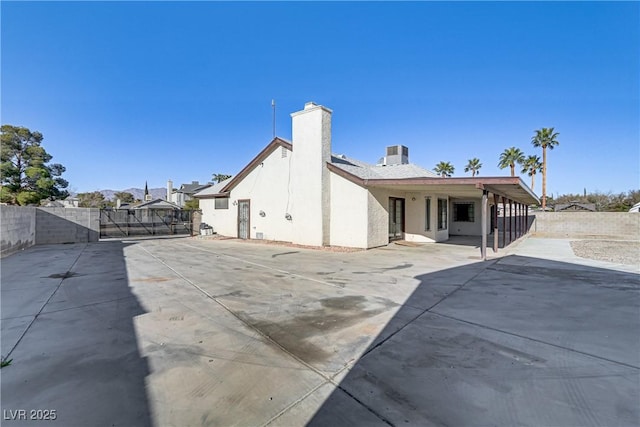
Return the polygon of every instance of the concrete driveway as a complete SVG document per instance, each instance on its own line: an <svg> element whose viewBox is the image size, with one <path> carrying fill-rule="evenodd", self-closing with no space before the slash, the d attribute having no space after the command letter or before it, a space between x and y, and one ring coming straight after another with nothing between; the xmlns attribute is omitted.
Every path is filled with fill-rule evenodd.
<svg viewBox="0 0 640 427"><path fill-rule="evenodd" d="M534 426L640 426L640 276L632 269L573 257L567 241L528 239L502 257L480 263L475 247L441 244L418 247L390 246L364 252L340 253L261 244L182 238L34 247L2 260L2 356L14 361L0 372L3 425L116 426L353 426L527 425Z"/></svg>

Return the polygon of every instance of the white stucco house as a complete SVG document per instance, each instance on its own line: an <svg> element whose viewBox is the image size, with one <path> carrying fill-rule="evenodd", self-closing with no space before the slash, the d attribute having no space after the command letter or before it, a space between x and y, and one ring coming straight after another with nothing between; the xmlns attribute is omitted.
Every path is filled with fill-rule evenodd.
<svg viewBox="0 0 640 427"><path fill-rule="evenodd" d="M452 235L486 235L497 226L497 213L493 205L508 201L522 207L523 216L527 205L538 202L537 197L519 177L443 178L426 169L409 162L408 148L402 145L389 146L380 164L371 165L346 156L331 154L331 109L308 102L302 110L292 114L292 142L276 137L234 177L194 194L199 199L204 222L214 227L215 233L247 239L268 239L317 246L325 245L370 248L385 245L395 239L419 242L444 242Z"/></svg>

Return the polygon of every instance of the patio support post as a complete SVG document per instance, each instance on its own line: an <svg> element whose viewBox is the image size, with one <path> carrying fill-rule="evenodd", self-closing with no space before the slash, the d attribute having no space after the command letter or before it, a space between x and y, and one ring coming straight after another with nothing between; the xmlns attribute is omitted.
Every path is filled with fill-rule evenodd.
<svg viewBox="0 0 640 427"><path fill-rule="evenodd" d="M502 197L502 247L505 248L507 247L507 198L503 196Z"/></svg>
<svg viewBox="0 0 640 427"><path fill-rule="evenodd" d="M520 204L517 202L514 203L515 207L515 239L517 240L520 236L520 208Z"/></svg>
<svg viewBox="0 0 640 427"><path fill-rule="evenodd" d="M483 190L482 200L481 215L481 226L482 238L481 251L482 261L486 260L487 238L487 209L488 203L487 190Z"/></svg>
<svg viewBox="0 0 640 427"><path fill-rule="evenodd" d="M503 195L502 199L503 207L503 218L502 222L503 236L503 248L506 248L506 203L506 199Z"/></svg>
<svg viewBox="0 0 640 427"><path fill-rule="evenodd" d="M522 203L518 203L518 237L519 239L522 235Z"/></svg>
<svg viewBox="0 0 640 427"><path fill-rule="evenodd" d="M528 233L529 225L528 209L528 205L526 205L525 208L525 234L527 234Z"/></svg>
<svg viewBox="0 0 640 427"><path fill-rule="evenodd" d="M509 245L513 240L513 219L512 215L513 211L512 206L512 201L513 200L509 199Z"/></svg>
<svg viewBox="0 0 640 427"><path fill-rule="evenodd" d="M499 199L498 195L494 193L493 196L494 201L493 220L493 230L494 238L493 247L494 253L498 253L499 240L498 233L498 206L499 202L498 199Z"/></svg>
<svg viewBox="0 0 640 427"><path fill-rule="evenodd" d="M520 236L520 203L516 202L515 205L515 233L516 241Z"/></svg>

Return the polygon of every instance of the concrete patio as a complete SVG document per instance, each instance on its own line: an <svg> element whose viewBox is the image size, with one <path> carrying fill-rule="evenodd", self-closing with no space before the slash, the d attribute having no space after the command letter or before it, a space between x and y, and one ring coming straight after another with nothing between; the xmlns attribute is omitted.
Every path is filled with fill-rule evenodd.
<svg viewBox="0 0 640 427"><path fill-rule="evenodd" d="M431 425L640 426L640 281L639 268L586 260L572 255L568 240L527 239L482 263L476 246L438 244L413 247L392 245L368 251L345 253L229 241L179 238L36 246L1 260L2 355L14 361L0 372L3 425L116 426L271 426ZM31 410L55 410L55 421L31 419Z"/></svg>

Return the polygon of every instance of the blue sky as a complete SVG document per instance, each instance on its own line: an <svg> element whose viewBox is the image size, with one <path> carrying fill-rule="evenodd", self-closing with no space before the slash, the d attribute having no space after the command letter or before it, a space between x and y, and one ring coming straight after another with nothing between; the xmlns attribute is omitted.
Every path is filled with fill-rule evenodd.
<svg viewBox="0 0 640 427"><path fill-rule="evenodd" d="M440 161L451 161L460 177L468 159L478 157L482 163L481 176L509 175L509 170L496 168L502 150L515 145L528 154L542 154L529 143L536 128L555 127L561 145L549 153L548 194L579 193L583 191L621 192L640 188L640 49L640 3L632 2L613 3L551 2L292 3L204 2L1 2L2 40L1 123L28 127L44 133L44 147L65 167L71 190L79 192L144 186L164 187L168 178L178 184L211 179L211 173L236 173L272 139L272 97L277 103L277 134L288 139L291 135L290 114L311 100L333 109L333 151L374 163L383 155L385 146L399 143L409 146L411 161L430 169ZM534 187L540 195L540 177Z"/></svg>

